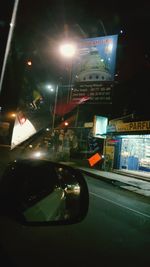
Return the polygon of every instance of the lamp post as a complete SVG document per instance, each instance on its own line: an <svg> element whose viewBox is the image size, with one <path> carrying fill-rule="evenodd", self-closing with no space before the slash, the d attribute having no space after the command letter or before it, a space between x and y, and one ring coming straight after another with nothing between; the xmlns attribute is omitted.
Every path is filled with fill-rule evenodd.
<svg viewBox="0 0 150 267"><path fill-rule="evenodd" d="M72 60L72 58L74 57L76 50L76 48L75 44L71 43L64 43L60 45L59 50L60 53L62 57L66 58L68 60ZM55 126L55 122L56 110L58 94L59 85L57 83L55 93L55 99L53 115L52 122L52 131L54 130ZM69 78L69 86L71 83L71 71L70 69ZM54 90L52 86L50 85L49 84L49 88L52 92ZM69 91L68 94L68 98L67 98L69 101ZM70 63L72 64L72 62ZM71 66L72 69L72 65Z"/></svg>
<svg viewBox="0 0 150 267"><path fill-rule="evenodd" d="M55 92L54 102L54 106L52 120L52 132L54 129L55 125L55 121L56 109L57 103L58 89L58 84L54 86L55 85L47 84L46 87L50 93L54 93Z"/></svg>
<svg viewBox="0 0 150 267"><path fill-rule="evenodd" d="M72 77L72 60L74 57L76 53L77 48L76 47L75 43L71 42L67 43L64 43L60 45L59 49L61 56L65 58L70 65L69 70L69 84L68 91L67 100L67 104L69 101L69 96L71 87Z"/></svg>
<svg viewBox="0 0 150 267"><path fill-rule="evenodd" d="M76 47L74 43L65 43L61 45L59 49L60 49L60 52L62 56L69 59L69 58L73 58L76 52Z"/></svg>
<svg viewBox="0 0 150 267"><path fill-rule="evenodd" d="M55 125L55 121L56 107L57 103L58 89L58 83L56 86L55 99L54 108L52 122L52 132L54 129Z"/></svg>
<svg viewBox="0 0 150 267"><path fill-rule="evenodd" d="M20 0L15 0L13 10L10 24L10 28L9 30L7 42L5 52L2 68L1 72L0 81L0 91L1 93L3 82L4 76L7 62L10 49L13 33L15 25L16 18L17 12L19 1Z"/></svg>

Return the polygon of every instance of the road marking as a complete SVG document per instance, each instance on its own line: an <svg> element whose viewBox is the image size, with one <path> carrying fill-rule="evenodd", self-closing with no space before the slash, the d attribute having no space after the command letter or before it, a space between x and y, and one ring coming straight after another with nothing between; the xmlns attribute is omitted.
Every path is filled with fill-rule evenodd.
<svg viewBox="0 0 150 267"><path fill-rule="evenodd" d="M104 197L99 196L99 195L92 192L90 192L90 194L95 196L104 200L112 203L113 204L126 209L133 212L146 217L150 219L150 215L143 213L142 213L138 211L123 205L119 204L116 202L111 200Z"/></svg>

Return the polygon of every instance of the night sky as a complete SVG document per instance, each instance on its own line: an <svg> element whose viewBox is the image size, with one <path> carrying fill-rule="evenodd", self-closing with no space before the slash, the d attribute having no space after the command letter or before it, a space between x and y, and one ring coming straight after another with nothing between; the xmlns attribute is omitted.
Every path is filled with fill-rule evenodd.
<svg viewBox="0 0 150 267"><path fill-rule="evenodd" d="M57 80L62 73L63 65L55 50L58 43L67 36L68 38L77 37L93 37L116 34L119 35L117 54L116 71L118 74L118 84L115 90L113 109L114 116L120 112L120 114L125 110L132 113L133 112L147 116L149 103L148 99L150 87L149 83L150 67L150 32L149 28L150 22L150 1L116 1L88 1L82 0L78 1L68 0L56 1L44 0L42 1L20 0L18 12L17 21L15 32L18 53L25 54L26 59L31 57L36 66L36 71L40 74L42 69L42 73L44 79L48 78L52 80ZM10 16L13 4L13 0L1 0L0 19L0 45L1 49L0 58L0 63L2 63L4 49L9 26ZM66 23L68 26L66 29Z"/></svg>

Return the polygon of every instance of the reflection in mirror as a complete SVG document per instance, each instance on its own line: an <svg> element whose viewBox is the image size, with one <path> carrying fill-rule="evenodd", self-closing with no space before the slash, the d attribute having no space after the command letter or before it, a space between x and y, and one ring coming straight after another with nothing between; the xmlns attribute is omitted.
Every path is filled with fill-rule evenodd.
<svg viewBox="0 0 150 267"><path fill-rule="evenodd" d="M4 179L6 184L7 192L4 202L8 201L8 206L12 208L19 219L24 223L36 223L59 222L69 223L73 222L80 221L85 217L88 207L88 190L82 174L78 171L70 167L61 164L40 160L21 160L14 163L6 173ZM11 204L8 200L11 199ZM8 183L9 185L9 191L8 188Z"/></svg>
<svg viewBox="0 0 150 267"><path fill-rule="evenodd" d="M66 215L65 200L65 196L64 191L62 188L58 187L59 188L55 188L53 192L51 192L47 195L42 197L42 199L38 200L37 198L35 202L33 205L26 207L23 213L24 216L26 221L37 221L41 222L48 221L52 221L63 220L67 218Z"/></svg>
<svg viewBox="0 0 150 267"><path fill-rule="evenodd" d="M26 221L38 221L42 222L47 221L57 221L62 220L75 219L78 215L80 211L80 187L75 178L69 170L65 167L55 167L54 170L56 172L58 179L56 179L54 185L52 182L51 176L43 177L39 185L39 190L35 191L35 190L31 192L31 179L28 185L30 189L30 195L22 205L23 209L22 212L24 217ZM34 186L37 190L37 180L36 182L36 188L34 184Z"/></svg>

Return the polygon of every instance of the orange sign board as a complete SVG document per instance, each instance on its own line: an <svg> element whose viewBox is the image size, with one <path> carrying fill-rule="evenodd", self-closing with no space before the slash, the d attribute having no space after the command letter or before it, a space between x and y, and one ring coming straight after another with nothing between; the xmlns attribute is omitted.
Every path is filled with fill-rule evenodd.
<svg viewBox="0 0 150 267"><path fill-rule="evenodd" d="M96 163L102 159L102 156L98 153L94 154L93 156L88 159L89 163L91 167L95 165Z"/></svg>

